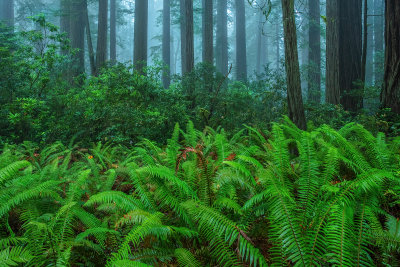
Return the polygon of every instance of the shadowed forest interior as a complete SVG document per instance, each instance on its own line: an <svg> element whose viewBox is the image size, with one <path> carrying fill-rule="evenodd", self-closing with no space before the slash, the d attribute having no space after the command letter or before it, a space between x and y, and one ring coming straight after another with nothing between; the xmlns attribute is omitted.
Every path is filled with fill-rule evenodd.
<svg viewBox="0 0 400 267"><path fill-rule="evenodd" d="M394 0L0 0L0 266L400 266L400 1Z"/></svg>

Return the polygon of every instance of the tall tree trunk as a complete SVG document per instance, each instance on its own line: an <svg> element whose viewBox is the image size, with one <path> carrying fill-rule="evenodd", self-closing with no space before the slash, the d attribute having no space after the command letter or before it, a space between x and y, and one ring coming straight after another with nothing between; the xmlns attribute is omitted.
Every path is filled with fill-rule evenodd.
<svg viewBox="0 0 400 267"><path fill-rule="evenodd" d="M223 74L223 75L227 75L228 71L228 46L227 35L228 37L227 28L227 0L217 0L217 18L216 41L216 64L217 70Z"/></svg>
<svg viewBox="0 0 400 267"><path fill-rule="evenodd" d="M185 70L186 64L186 28L185 9L185 4L186 0L180 0L180 26L181 54L181 69L182 75L187 72Z"/></svg>
<svg viewBox="0 0 400 267"><path fill-rule="evenodd" d="M367 23L368 27L367 46L367 52L366 57L367 55L366 64L366 85L370 86L371 85L373 84L374 61L373 54L374 53L373 48L374 37L373 30L373 20L374 16L370 16L373 14L373 0L368 0L368 14Z"/></svg>
<svg viewBox="0 0 400 267"><path fill-rule="evenodd" d="M60 32L65 34L66 38L70 38L70 11L71 13L70 1L68 0L60 0ZM61 49L61 54L65 55L69 52L65 49Z"/></svg>
<svg viewBox="0 0 400 267"><path fill-rule="evenodd" d="M375 66L374 75L374 82L378 85L382 85L383 79L384 60L382 60L383 56L384 48L384 31L385 33L384 26L384 0L374 0L374 52L375 50L374 57L375 61L374 68Z"/></svg>
<svg viewBox="0 0 400 267"><path fill-rule="evenodd" d="M70 1L68 0L60 0L60 32L62 33L66 33L66 36L69 37L70 29L70 11L71 13L70 6Z"/></svg>
<svg viewBox="0 0 400 267"><path fill-rule="evenodd" d="M298 57L297 38L294 11L294 0L281 0L282 6L284 33L285 55L285 65L287 80L287 92L288 104L289 118L301 129L306 130L306 122L301 89L300 70Z"/></svg>
<svg viewBox="0 0 400 267"><path fill-rule="evenodd" d="M359 84L361 77L362 41L362 0L356 0L351 1L345 0L340 0L340 16L339 29L340 27L339 40L340 44L339 45L339 77L341 93L341 103L346 111L356 112L362 107L363 101L362 90Z"/></svg>
<svg viewBox="0 0 400 267"><path fill-rule="evenodd" d="M167 68L163 73L163 84L164 88L169 88L170 84L171 64L171 36L170 27L171 23L170 6L170 0L164 0L163 3L163 29L162 50L162 55L164 66L165 64Z"/></svg>
<svg viewBox="0 0 400 267"><path fill-rule="evenodd" d="M309 44L308 57L309 61L308 80L308 101L318 103L320 103L321 97L321 49L320 16L320 0L309 0L309 18L310 16L309 25Z"/></svg>
<svg viewBox="0 0 400 267"><path fill-rule="evenodd" d="M135 14L134 37L134 64L139 73L144 74L144 68L147 67L147 55L148 21L148 0L143 0L141 1L136 1L135 6Z"/></svg>
<svg viewBox="0 0 400 267"><path fill-rule="evenodd" d="M85 10L85 18L86 34L87 46L88 48L89 60L91 72L92 75L96 75L96 67L95 56L92 39L90 27L90 23L88 10L87 5L87 0L84 0Z"/></svg>
<svg viewBox="0 0 400 267"><path fill-rule="evenodd" d="M262 68L265 62L266 61L262 58L266 55L263 54L265 54L263 50L266 49L264 39L264 23L263 21L264 15L260 10L257 24L257 44L256 63L256 72L259 76L262 72Z"/></svg>
<svg viewBox="0 0 400 267"><path fill-rule="evenodd" d="M394 0L386 0L385 17L385 59L384 82L381 97L382 108L390 108L393 113L400 114L400 22L399 18L400 10L400 1Z"/></svg>
<svg viewBox="0 0 400 267"><path fill-rule="evenodd" d="M278 23L276 23L275 31L276 37L276 69L279 69L280 65L280 34L280 28Z"/></svg>
<svg viewBox="0 0 400 267"><path fill-rule="evenodd" d="M363 86L365 86L366 76L366 70L367 56L368 36L369 35L368 30L368 1L366 0L364 0L364 4L363 21L363 42L362 53L361 72L361 80L363 84Z"/></svg>
<svg viewBox="0 0 400 267"><path fill-rule="evenodd" d="M247 81L247 60L246 37L246 30L245 9L244 0L235 0L236 6L236 50L237 80L245 82Z"/></svg>
<svg viewBox="0 0 400 267"><path fill-rule="evenodd" d="M97 41L96 62L96 71L99 72L102 67L104 67L105 63L107 59L107 32L108 26L107 28L108 22L108 0L99 0L98 22L98 36Z"/></svg>
<svg viewBox="0 0 400 267"><path fill-rule="evenodd" d="M2 0L2 4L0 7L1 8L0 13L0 22L2 22L12 29L14 28L14 0Z"/></svg>
<svg viewBox="0 0 400 267"><path fill-rule="evenodd" d="M327 2L327 42L326 85L326 102L333 104L342 104L345 110L356 112L362 107L362 89L358 83L361 81L362 37L362 4L361 0L348 1L346 0L332 0Z"/></svg>
<svg viewBox="0 0 400 267"><path fill-rule="evenodd" d="M110 0L110 58L111 62L113 65L115 64L117 60L116 49L116 43L117 45L116 38L116 19L117 11L116 0Z"/></svg>
<svg viewBox="0 0 400 267"><path fill-rule="evenodd" d="M213 0L203 0L203 15L202 19L203 35L203 62L208 63L211 65L213 64Z"/></svg>
<svg viewBox="0 0 400 267"><path fill-rule="evenodd" d="M74 59L73 74L78 75L84 72L85 68L84 67L84 42L85 20L85 0L71 0L71 17L70 24L70 28L71 36L70 34L71 44L71 49L77 49L77 53L74 55Z"/></svg>
<svg viewBox="0 0 400 267"><path fill-rule="evenodd" d="M181 30L182 37L181 35L182 43L182 74L191 73L194 67L194 39L193 16L193 1L189 0L181 0L181 13L183 16L181 27L183 29L183 33Z"/></svg>
<svg viewBox="0 0 400 267"><path fill-rule="evenodd" d="M339 72L339 0L331 0L327 1L326 10L327 27L326 32L326 102L332 104L336 105L340 104L340 95Z"/></svg>

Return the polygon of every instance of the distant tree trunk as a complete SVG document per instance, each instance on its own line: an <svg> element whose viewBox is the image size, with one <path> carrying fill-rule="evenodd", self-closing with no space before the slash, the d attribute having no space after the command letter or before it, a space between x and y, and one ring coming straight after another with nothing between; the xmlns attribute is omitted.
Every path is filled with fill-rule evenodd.
<svg viewBox="0 0 400 267"><path fill-rule="evenodd" d="M362 108L363 98L360 85L355 84L361 80L362 39L362 0L356 0L350 1L346 0L340 0L340 16L339 29L340 27L339 40L340 43L339 48L339 75L341 94L341 103L345 110L355 112Z"/></svg>
<svg viewBox="0 0 400 267"><path fill-rule="evenodd" d="M279 69L280 65L280 34L280 28L278 23L276 23L275 31L276 37L276 69Z"/></svg>
<svg viewBox="0 0 400 267"><path fill-rule="evenodd" d="M263 57L265 56L264 50L266 49L264 39L264 25L263 20L264 14L260 10L259 14L257 32L257 44L256 63L256 72L259 76L262 72L262 68L265 61Z"/></svg>
<svg viewBox="0 0 400 267"><path fill-rule="evenodd" d="M70 25L70 29L71 49L78 49L77 53L74 55L74 59L73 74L78 75L84 72L85 68L84 67L84 42L85 20L85 0L71 0L71 16Z"/></svg>
<svg viewBox="0 0 400 267"><path fill-rule="evenodd" d="M381 85L383 81L383 73L384 65L382 60L384 48L384 31L385 33L384 26L384 0L374 0L374 47L375 53L374 57L375 61L374 68L375 66L374 75L374 80L375 84Z"/></svg>
<svg viewBox="0 0 400 267"><path fill-rule="evenodd" d="M356 112L362 107L362 94L361 87L355 83L361 81L362 37L362 4L361 0L348 1L346 0L332 0L327 2L327 40L326 87L326 102L333 104L342 104L345 110Z"/></svg>
<svg viewBox="0 0 400 267"><path fill-rule="evenodd" d="M182 73L183 75L192 71L194 67L194 39L193 16L193 0L181 0L181 15L183 15L183 20L181 20L181 27L184 31L181 31L182 49Z"/></svg>
<svg viewBox="0 0 400 267"><path fill-rule="evenodd" d="M227 75L228 71L228 44L227 37L228 39L227 26L227 0L217 0L217 18L216 41L216 64L217 70L223 74L223 75Z"/></svg>
<svg viewBox="0 0 400 267"><path fill-rule="evenodd" d="M363 42L362 53L361 72L361 80L363 84L363 86L365 86L366 76L366 70L367 56L368 36L369 35L368 30L368 1L366 0L364 0L364 4L363 21Z"/></svg>
<svg viewBox="0 0 400 267"><path fill-rule="evenodd" d="M0 14L0 21L1 21L6 24L6 25L12 29L14 28L14 0L2 0L2 2Z"/></svg>
<svg viewBox="0 0 400 267"><path fill-rule="evenodd" d="M170 27L171 23L170 8L170 0L164 0L163 3L163 31L162 48L162 52L163 64L166 65L167 69L163 73L163 84L164 88L169 88L170 84L171 64L171 36Z"/></svg>
<svg viewBox="0 0 400 267"><path fill-rule="evenodd" d="M116 38L116 16L117 11L116 0L110 0L110 59L112 64L114 65L116 62L117 61L116 56L116 43L117 45Z"/></svg>
<svg viewBox="0 0 400 267"><path fill-rule="evenodd" d="M331 0L327 1L326 10L327 27L326 32L326 102L332 104L336 105L340 104L340 95L339 72L339 0Z"/></svg>
<svg viewBox="0 0 400 267"><path fill-rule="evenodd" d="M309 65L310 65L308 73L308 101L318 103L320 103L321 97L321 42L320 38L321 34L320 29L320 0L309 0L309 18L310 16L309 25L309 48L308 53Z"/></svg>
<svg viewBox="0 0 400 267"><path fill-rule="evenodd" d="M285 64L287 80L287 92L288 104L289 118L301 129L306 130L306 122L301 89L300 70L299 65L297 43L297 38L294 11L294 0L281 0L282 6L284 33L285 55Z"/></svg>
<svg viewBox="0 0 400 267"><path fill-rule="evenodd" d="M236 54L237 76L237 80L245 82L247 81L247 60L246 37L246 28L245 9L244 0L235 0L236 6Z"/></svg>
<svg viewBox="0 0 400 267"><path fill-rule="evenodd" d="M213 64L213 0L203 0L203 15L202 19L203 31L203 62L208 63L211 65Z"/></svg>
<svg viewBox="0 0 400 267"><path fill-rule="evenodd" d="M89 60L91 72L92 75L96 75L95 53L94 52L92 39L90 27L89 15L87 5L87 0L84 0L85 10L85 18L86 34L87 46L88 48Z"/></svg>
<svg viewBox="0 0 400 267"><path fill-rule="evenodd" d="M108 20L108 0L99 0L98 24L98 36L97 41L96 62L96 71L99 72L102 67L104 67L105 63L107 59L107 32L108 26L107 28Z"/></svg>
<svg viewBox="0 0 400 267"><path fill-rule="evenodd" d="M144 74L144 68L147 67L147 49L148 27L148 0L144 0L140 1L135 1L135 14L134 37L134 64L139 73Z"/></svg>
<svg viewBox="0 0 400 267"><path fill-rule="evenodd" d="M371 16L373 12L373 0L368 0L368 15L367 19L368 33L367 39L366 68L366 85L370 86L371 85L373 84L373 73L374 69L373 46L374 39L373 28L373 20L374 16Z"/></svg>
<svg viewBox="0 0 400 267"><path fill-rule="evenodd" d="M186 61L186 29L185 10L185 4L186 0L180 0L180 33L181 39L180 37L181 43L181 68L182 76L186 71L185 72Z"/></svg>
<svg viewBox="0 0 400 267"><path fill-rule="evenodd" d="M384 82L381 97L382 108L390 108L393 113L400 114L400 22L399 18L400 10L400 1L394 0L386 0L385 23L385 59Z"/></svg>
<svg viewBox="0 0 400 267"><path fill-rule="evenodd" d="M71 10L70 5L70 1L66 0L60 0L60 32L65 34L66 36L66 38L70 38L70 14ZM65 49L61 49L61 54L65 55L69 52Z"/></svg>
<svg viewBox="0 0 400 267"><path fill-rule="evenodd" d="M71 13L70 6L70 1L68 0L60 0L60 32L62 33L66 33L67 37L69 37L70 29L70 11Z"/></svg>

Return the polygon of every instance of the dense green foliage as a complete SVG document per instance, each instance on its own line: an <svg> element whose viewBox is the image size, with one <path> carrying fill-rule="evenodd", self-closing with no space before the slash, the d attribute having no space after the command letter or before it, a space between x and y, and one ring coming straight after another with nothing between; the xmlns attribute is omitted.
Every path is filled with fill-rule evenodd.
<svg viewBox="0 0 400 267"><path fill-rule="evenodd" d="M25 264L29 266L93 266L97 265L118 266L140 266L169 264L183 266L231 266L235 265L258 266L276 265L307 266L371 266L383 263L387 266L397 266L400 253L400 208L399 157L400 139L387 140L382 132L375 136L358 124L349 124L337 131L326 125L308 132L299 130L287 118L279 124L274 124L268 133L248 126L231 137L221 128L214 130L208 127L202 132L196 130L190 121L184 131L176 126L166 146L160 147L146 138L130 149L124 146L98 143L88 150L77 145L56 143L40 150L32 143L5 146L0 157L0 261L8 265Z"/></svg>
<svg viewBox="0 0 400 267"><path fill-rule="evenodd" d="M60 141L67 143L72 139L77 138L87 144L99 141L111 141L121 144L135 143L144 137L155 141L160 144L165 144L166 138L165 133L172 131L176 122L183 124L191 119L198 128L209 126L215 128L220 126L229 132L238 131L244 123L262 128L271 126L271 122L279 120L282 114L287 114L286 85L283 69L265 68L264 74L258 75L245 84L241 82L233 82L215 71L212 67L200 64L183 81L181 76L175 76L169 89L164 89L161 84L162 65L149 67L146 76L139 75L132 66L121 64L104 68L98 76L87 76L83 74L76 77L70 75L76 64L73 59L74 52L69 49L69 41L42 15L32 18L36 26L35 30L12 33L4 27L0 29L0 126L0 144L33 141L42 145ZM367 113L355 116L345 111L339 106L325 105L316 105L312 103L306 106L306 115L311 125L319 126L327 122L337 130L348 122L357 121L373 132L381 131L397 135L399 123L390 123L397 120L386 113L377 115L370 113L377 106L370 102ZM380 89L373 87L367 93L374 95ZM70 53L59 53L59 51L69 51Z"/></svg>

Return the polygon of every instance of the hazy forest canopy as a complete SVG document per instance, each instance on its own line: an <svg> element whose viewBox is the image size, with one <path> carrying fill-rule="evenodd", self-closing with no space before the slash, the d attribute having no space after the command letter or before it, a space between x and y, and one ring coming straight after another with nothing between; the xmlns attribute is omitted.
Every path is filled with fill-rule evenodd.
<svg viewBox="0 0 400 267"><path fill-rule="evenodd" d="M400 266L400 1L393 0L0 0L0 266L342 266Z"/></svg>

